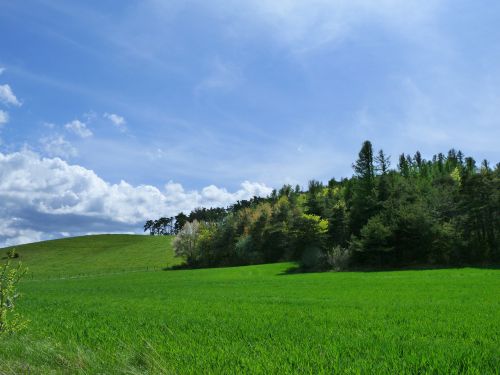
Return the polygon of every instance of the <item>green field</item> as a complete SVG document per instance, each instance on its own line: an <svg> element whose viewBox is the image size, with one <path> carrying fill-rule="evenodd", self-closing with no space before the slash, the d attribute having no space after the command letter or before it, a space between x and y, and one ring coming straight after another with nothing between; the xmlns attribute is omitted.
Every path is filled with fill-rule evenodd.
<svg viewBox="0 0 500 375"><path fill-rule="evenodd" d="M108 373L181 373L367 373L393 374L400 373L443 373L499 374L500 365L500 271L492 269L453 269L420 271L287 274L286 270L294 265L286 263L230 268L172 271L157 270L173 260L167 238L100 236L47 242L18 248L20 255L36 274L47 276L52 272L78 275L86 272L86 277L36 280L26 279L21 286L23 296L18 310L31 321L28 329L21 335L0 338L0 373ZM126 272L141 267L152 267L142 272Z"/></svg>
<svg viewBox="0 0 500 375"><path fill-rule="evenodd" d="M111 273L144 270L167 267L179 263L179 259L174 259L169 237L161 236L115 235L94 235L61 239L53 241L46 241L15 247L23 264L27 265L29 270L28 278L43 279L93 275L105 273ZM1 259L10 248L0 249L0 257Z"/></svg>

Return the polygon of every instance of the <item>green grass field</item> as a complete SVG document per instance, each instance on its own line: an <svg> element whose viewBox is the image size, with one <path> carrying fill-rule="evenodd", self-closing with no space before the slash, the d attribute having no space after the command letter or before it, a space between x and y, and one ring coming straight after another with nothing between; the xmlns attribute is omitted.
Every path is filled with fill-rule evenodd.
<svg viewBox="0 0 500 375"><path fill-rule="evenodd" d="M47 242L18 248L21 256L40 276L55 272L80 274L82 267L92 276L70 279L36 280L26 279L21 286L23 294L18 310L32 322L25 332L16 336L0 338L0 373L85 373L130 374L187 373L350 373L357 374L442 373L499 374L500 365L500 271L489 269L455 269L418 271L285 274L291 264L282 264L198 270L133 272L112 274L113 270L135 269L139 266L164 266L173 259L167 238L100 236ZM111 255L98 247L106 242ZM105 271L111 274L96 275Z"/></svg>
<svg viewBox="0 0 500 375"><path fill-rule="evenodd" d="M61 239L52 241L47 241L14 247L20 256L20 260L29 268L28 278L43 279L90 275L128 271L146 270L154 268L163 268L179 263L179 259L174 259L170 238L162 236L116 235L94 235ZM0 258L4 257L6 253L10 248L0 249Z"/></svg>

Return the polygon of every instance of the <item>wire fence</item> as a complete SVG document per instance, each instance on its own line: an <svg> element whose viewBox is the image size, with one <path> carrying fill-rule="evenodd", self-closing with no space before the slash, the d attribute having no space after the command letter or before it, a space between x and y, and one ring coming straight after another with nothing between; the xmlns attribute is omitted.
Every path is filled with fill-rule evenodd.
<svg viewBox="0 0 500 375"><path fill-rule="evenodd" d="M155 272L163 270L167 268L166 266L162 267L156 266L147 266L145 267L124 268L122 269L103 270L92 272L66 273L55 271L51 273L41 272L39 273L30 271L24 276L23 281L31 281L36 282L36 281L59 280L81 279L88 278L103 276L125 274L131 273L148 272Z"/></svg>

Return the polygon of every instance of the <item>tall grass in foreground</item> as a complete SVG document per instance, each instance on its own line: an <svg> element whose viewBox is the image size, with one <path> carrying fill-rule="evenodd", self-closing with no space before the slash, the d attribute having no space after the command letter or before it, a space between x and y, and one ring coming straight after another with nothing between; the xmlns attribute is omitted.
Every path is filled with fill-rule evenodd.
<svg viewBox="0 0 500 375"><path fill-rule="evenodd" d="M496 374L500 366L500 271L488 269L457 269L421 271L285 274L291 263L247 267L106 275L83 279L27 281L21 285L26 297L18 307L31 321L30 330L23 335L10 337L0 342L0 373L131 373L344 373L447 373Z"/></svg>

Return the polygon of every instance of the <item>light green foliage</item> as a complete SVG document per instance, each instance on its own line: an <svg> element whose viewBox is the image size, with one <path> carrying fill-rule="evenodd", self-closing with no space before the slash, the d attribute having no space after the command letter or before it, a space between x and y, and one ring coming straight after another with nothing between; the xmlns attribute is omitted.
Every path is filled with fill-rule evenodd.
<svg viewBox="0 0 500 375"><path fill-rule="evenodd" d="M0 340L0 373L70 374L149 374L296 373L401 374L405 373L472 374L495 374L500 367L499 342L500 323L499 270L461 269L422 271L285 274L293 264L282 263L255 266L194 270L148 272L99 276L83 279L24 281L20 285L24 294L30 297L19 300L19 312L31 320L29 332Z"/></svg>
<svg viewBox="0 0 500 375"><path fill-rule="evenodd" d="M457 167L455 167L453 171L452 171L450 175L453 180L459 185L461 184L461 176L460 169Z"/></svg>
<svg viewBox="0 0 500 375"><path fill-rule="evenodd" d="M348 249L345 249L339 246L335 246L334 248L326 252L325 256L326 258L326 265L333 270L338 271L342 271L347 269L351 261L352 255L352 251Z"/></svg>
<svg viewBox="0 0 500 375"><path fill-rule="evenodd" d="M197 246L198 239L200 234L201 225L196 221L186 223L175 237L172 245L176 255L177 256L185 259L187 264L190 265L195 263L199 257L199 252Z"/></svg>
<svg viewBox="0 0 500 375"><path fill-rule="evenodd" d="M26 272L26 270L19 261L17 265L13 265L12 261L17 254L13 248L8 253L5 262L0 271L0 335L6 333L15 333L22 329L26 326L27 322L21 318L21 316L15 312L16 301L19 296L17 285Z"/></svg>
<svg viewBox="0 0 500 375"><path fill-rule="evenodd" d="M298 237L304 245L316 245L322 247L324 243L325 237L328 231L328 221L324 219L317 215L309 214L302 214L300 218L295 223L298 233Z"/></svg>
<svg viewBox="0 0 500 375"><path fill-rule="evenodd" d="M305 194L299 194L297 198L297 206L301 208L303 210L306 206L307 208L307 195Z"/></svg>
<svg viewBox="0 0 500 375"><path fill-rule="evenodd" d="M302 217L310 226L312 231L316 232L319 236L325 234L328 230L328 221L324 219L317 215L307 214L303 214Z"/></svg>

